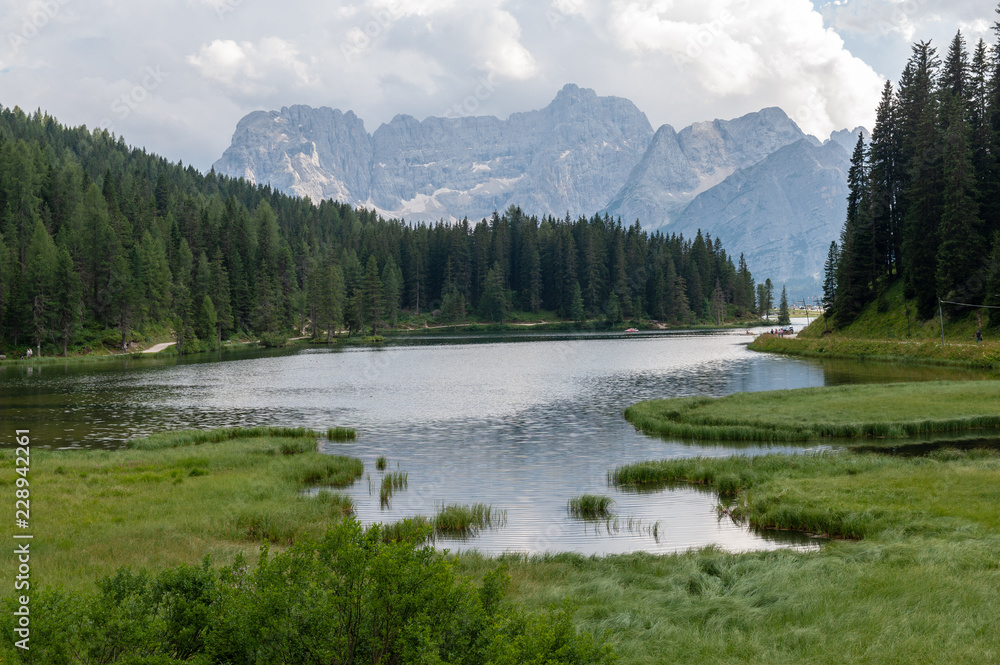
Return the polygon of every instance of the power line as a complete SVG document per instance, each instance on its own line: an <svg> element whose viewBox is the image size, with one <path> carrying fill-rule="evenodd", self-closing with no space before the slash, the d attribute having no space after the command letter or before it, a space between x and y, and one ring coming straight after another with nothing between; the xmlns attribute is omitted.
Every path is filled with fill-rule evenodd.
<svg viewBox="0 0 1000 665"><path fill-rule="evenodd" d="M948 304L976 308L1000 309L1000 306L976 305L949 301L945 301L941 300L940 302L944 304Z"/></svg>

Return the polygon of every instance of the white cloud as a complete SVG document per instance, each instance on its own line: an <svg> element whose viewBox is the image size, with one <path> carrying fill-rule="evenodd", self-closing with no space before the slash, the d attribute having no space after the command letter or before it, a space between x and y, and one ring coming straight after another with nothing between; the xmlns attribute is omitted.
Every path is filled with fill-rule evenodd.
<svg viewBox="0 0 1000 665"><path fill-rule="evenodd" d="M897 78L910 52L908 35L945 45L960 25L971 43L997 19L989 3L967 0L905 0L920 9L894 24L892 12L903 0L842 0L838 3L802 0L343 0L323 4L312 0L285 0L279 12L269 3L247 0L10 0L0 4L0 63L5 105L47 109L67 123L93 126L110 114L126 140L205 169L223 152L238 120L250 111L301 103L356 111L371 132L400 112L418 117L441 115L461 104L463 113L506 115L545 106L566 82L593 88L600 94L626 97L647 113L654 127L667 122L677 127L716 117L729 118L776 104L813 133L870 123L881 83L878 73ZM109 107L143 80L147 66L170 73L127 117L114 116ZM58 7L16 50L4 37L22 30L26 16L41 7ZM895 26L883 35L879 21ZM345 57L344 44L357 50Z"/></svg>
<svg viewBox="0 0 1000 665"><path fill-rule="evenodd" d="M986 37L991 28L994 15L991 6L981 0L838 0L824 3L821 8L823 16L831 26L842 32L886 37L893 34L906 42L928 39L932 35L936 37L938 32L953 34L960 27L965 32L972 32L975 38Z"/></svg>
<svg viewBox="0 0 1000 665"><path fill-rule="evenodd" d="M215 40L200 49L198 53L187 57L187 62L204 77L236 90L245 95L264 94L274 89L278 80L290 81L301 86L316 85L319 81L318 75L311 72L311 66L299 59L299 49L281 38L267 37L257 43L245 42L238 43L232 40Z"/></svg>
<svg viewBox="0 0 1000 665"><path fill-rule="evenodd" d="M675 66L675 77L702 96L721 100L760 99L762 104L782 106L807 132L823 136L835 129L871 120L883 81L876 72L845 49L843 41L835 32L824 27L822 17L807 0L701 0L685 2L677 0L616 0L609 22L611 35L625 50L649 60L654 57L668 58Z"/></svg>

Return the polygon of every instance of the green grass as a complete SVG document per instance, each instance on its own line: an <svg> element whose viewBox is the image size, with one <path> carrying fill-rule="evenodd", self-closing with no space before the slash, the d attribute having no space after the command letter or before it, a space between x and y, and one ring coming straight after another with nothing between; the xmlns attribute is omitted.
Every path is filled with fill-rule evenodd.
<svg viewBox="0 0 1000 665"><path fill-rule="evenodd" d="M386 456L377 456L375 464L376 470L383 471L387 468L387 464L388 462Z"/></svg>
<svg viewBox="0 0 1000 665"><path fill-rule="evenodd" d="M379 493L380 499L380 503L383 507L387 507L392 496L395 492L406 488L408 484L408 474L405 472L398 471L389 473L382 477Z"/></svg>
<svg viewBox="0 0 1000 665"><path fill-rule="evenodd" d="M126 447L135 450L155 450L213 443L242 438L275 437L286 438L302 438L313 439L310 449L314 449L317 433L305 428L296 428L260 426L256 427L243 427L221 428L209 430L196 430L192 429L158 433L147 437L131 439L126 443Z"/></svg>
<svg viewBox="0 0 1000 665"><path fill-rule="evenodd" d="M917 320L915 300L903 301L903 284L897 283L887 291L883 303L870 303L850 325L843 325L822 316L792 339L763 335L748 345L751 350L809 357L844 358L881 361L947 365L988 369L1000 369L1000 317L989 318L991 310L979 310L985 342L975 344L975 332L979 326L975 310L963 309L952 315L945 311L945 347L941 346L941 326L937 315L927 320Z"/></svg>
<svg viewBox="0 0 1000 665"><path fill-rule="evenodd" d="M568 503L567 509L571 516L581 519L596 520L609 518L612 513L612 507L614 502L610 497L602 495L585 494L578 497L571 498Z"/></svg>
<svg viewBox="0 0 1000 665"><path fill-rule="evenodd" d="M116 451L102 450L68 451L32 450L30 475L31 495L33 584L61 584L69 588L91 587L97 579L124 565L154 569L199 561L206 555L223 565L240 553L255 561L259 545L269 542L284 546L304 536L317 536L352 510L350 499L325 490L314 496L304 492L310 488L346 486L364 472L360 459L320 454L316 449L316 434L304 439L299 430L280 430L295 437L266 434L248 435L246 430L217 430L165 434L131 442L132 447ZM15 475L7 473L0 475L0 492L13 496ZM0 450L0 466L13 468L13 450ZM8 525L0 534L10 540L11 530Z"/></svg>
<svg viewBox="0 0 1000 665"><path fill-rule="evenodd" d="M424 516L414 516L397 522L381 525L381 537L384 542L423 542L433 537L433 526L428 518Z"/></svg>
<svg viewBox="0 0 1000 665"><path fill-rule="evenodd" d="M441 507L432 522L436 532L442 534L451 536L466 537L473 535L482 529L491 528L499 528L506 524L507 515L505 510L497 509L490 505L479 503L470 505L450 504Z"/></svg>
<svg viewBox="0 0 1000 665"><path fill-rule="evenodd" d="M346 441L355 440L357 436L355 429L340 427L335 427L327 429L327 438L332 441Z"/></svg>
<svg viewBox="0 0 1000 665"><path fill-rule="evenodd" d="M658 664L807 663L978 663L995 661L1000 642L1000 526L1000 455L991 451L945 451L914 458L864 453L673 460L625 466L613 471L611 476L646 488L681 482L699 483L730 492L729 509L751 524L833 534L843 538L826 542L818 552L779 551L732 554L711 548L669 556L638 554L604 557L565 554L538 556L507 555L499 560L512 577L511 597L535 610L567 599L576 609L577 627L608 635L624 665ZM459 571L479 578L495 567L497 560L468 553L455 558Z"/></svg>
<svg viewBox="0 0 1000 665"><path fill-rule="evenodd" d="M628 407L623 415L636 427L644 432L679 438L733 441L807 441L827 437L850 438L903 438L925 434L1000 429L1000 381L940 382L919 383L856 385L736 394L721 398L697 397L647 401Z"/></svg>

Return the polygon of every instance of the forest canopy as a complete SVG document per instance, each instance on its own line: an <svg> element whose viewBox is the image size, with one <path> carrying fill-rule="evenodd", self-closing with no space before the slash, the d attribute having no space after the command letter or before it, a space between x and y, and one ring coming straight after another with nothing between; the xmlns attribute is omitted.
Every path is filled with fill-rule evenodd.
<svg viewBox="0 0 1000 665"><path fill-rule="evenodd" d="M645 319L680 325L750 316L757 311L757 287L741 256L735 264L718 239L699 233L692 239L652 232L599 215L574 219L530 216L515 206L477 222L411 224L331 201L315 204L262 186L177 164L135 148L105 131L65 127L40 110L29 115L17 108L0 110L0 341L7 349L31 346L49 353L103 346L122 350L158 331L176 338L181 353L212 348L231 336L301 334L327 338L340 331L374 333L407 317L432 312L444 322L472 318L502 322L512 311L547 312L572 322L598 319L606 325Z"/></svg>
<svg viewBox="0 0 1000 665"><path fill-rule="evenodd" d="M896 281L903 281L905 297L916 301L918 317L926 320L937 314L940 300L955 313L954 303L1000 306L1000 85L1000 41L991 47L980 39L970 51L960 31L951 42L942 61L931 42L917 42L897 85L886 82L869 143L860 138L854 151L848 179L849 189L848 212L840 243L830 244L824 284L824 303L839 326L852 322L868 304L878 301L881 312L890 308L885 295ZM1000 22L993 27L1000 39Z"/></svg>

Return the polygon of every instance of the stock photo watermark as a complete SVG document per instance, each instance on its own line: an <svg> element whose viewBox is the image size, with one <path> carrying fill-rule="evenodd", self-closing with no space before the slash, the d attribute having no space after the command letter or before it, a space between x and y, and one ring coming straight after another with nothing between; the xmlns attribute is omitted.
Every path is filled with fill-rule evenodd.
<svg viewBox="0 0 1000 665"><path fill-rule="evenodd" d="M16 637L15 646L25 651L30 650L30 596L26 594L30 591L30 541L33 537L30 532L30 430L16 430L15 467L16 480L14 484L15 514L15 525L18 530L13 536L16 561L16 568L14 580L14 590L20 593L16 599L16 608L13 612L15 623L14 632Z"/></svg>
<svg viewBox="0 0 1000 665"><path fill-rule="evenodd" d="M370 13L370 19L362 26L356 27L349 31L347 40L340 44L340 50L349 64L362 55L364 51L390 27L392 23L399 19L403 14L404 5L401 1L395 0L386 7L373 9Z"/></svg>
<svg viewBox="0 0 1000 665"><path fill-rule="evenodd" d="M98 123L99 127L114 133L116 129L116 121L124 121L144 103L150 99L154 91L158 89L169 76L159 65L156 66L147 66L140 80L132 85L128 90L117 97L110 104L109 109L113 117L107 116Z"/></svg>
<svg viewBox="0 0 1000 665"><path fill-rule="evenodd" d="M33 9L22 16L20 28L17 32L8 32L8 42L15 53L20 52L29 42L40 34L71 0L45 0L35 4Z"/></svg>
<svg viewBox="0 0 1000 665"><path fill-rule="evenodd" d="M215 10L219 20L223 21L228 15L232 13L238 8L243 5L244 0L223 0L216 6Z"/></svg>
<svg viewBox="0 0 1000 665"><path fill-rule="evenodd" d="M739 0L732 6L724 9L707 23L702 25L698 32L689 36L682 52L674 52L672 59L677 66L689 64L701 57L706 51L715 45L719 38L725 34L730 26L737 24L739 17L734 11L746 9L750 7L750 0Z"/></svg>

